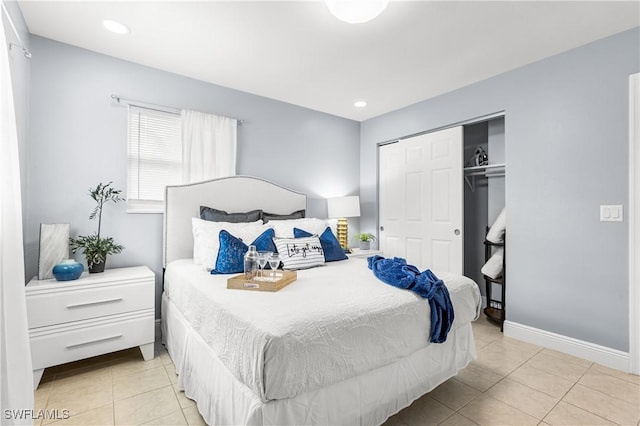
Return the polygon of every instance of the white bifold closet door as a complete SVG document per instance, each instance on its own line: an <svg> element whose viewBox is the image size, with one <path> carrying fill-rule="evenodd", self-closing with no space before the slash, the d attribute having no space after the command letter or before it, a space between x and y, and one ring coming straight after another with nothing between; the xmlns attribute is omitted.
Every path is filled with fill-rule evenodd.
<svg viewBox="0 0 640 426"><path fill-rule="evenodd" d="M463 187L462 158L463 128L459 126L406 139L379 147L379 247L386 257L402 257L422 270L427 268L437 271L444 271L463 274Z"/></svg>

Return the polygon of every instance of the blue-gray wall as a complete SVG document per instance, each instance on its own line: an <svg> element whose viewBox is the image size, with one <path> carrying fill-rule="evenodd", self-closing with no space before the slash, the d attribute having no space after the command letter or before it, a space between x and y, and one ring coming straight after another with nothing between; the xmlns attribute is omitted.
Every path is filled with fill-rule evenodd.
<svg viewBox="0 0 640 426"><path fill-rule="evenodd" d="M203 111L244 119L244 124L238 128L238 173L258 176L309 194L309 215L326 217L326 197L359 193L359 123L266 98L210 84L117 59L32 35L31 101L26 228L27 278L37 274L38 231L40 223L70 223L72 236L95 232L96 222L87 220L94 204L87 194L89 188L100 182L113 181L117 188L126 189L126 153L127 107L112 103L111 94L162 105ZM107 267L147 265L157 274L156 298L159 302L161 276L162 214L127 214L122 203L106 207L103 219L103 232L126 247L123 253L109 258ZM79 253L76 259L85 261Z"/></svg>
<svg viewBox="0 0 640 426"><path fill-rule="evenodd" d="M505 110L507 240L508 259L507 320L624 351L629 351L628 272L628 222L599 222L599 204L621 204L628 208L629 75L640 71L640 29L636 28L394 112L363 122L361 126L361 194L363 209L360 225L365 230L375 229L377 219L376 180L376 143Z"/></svg>

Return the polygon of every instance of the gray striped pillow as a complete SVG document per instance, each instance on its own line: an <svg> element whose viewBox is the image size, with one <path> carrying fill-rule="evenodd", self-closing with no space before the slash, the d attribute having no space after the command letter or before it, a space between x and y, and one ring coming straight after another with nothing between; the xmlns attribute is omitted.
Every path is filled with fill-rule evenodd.
<svg viewBox="0 0 640 426"><path fill-rule="evenodd" d="M278 251L280 258L284 265L284 269L293 270L312 268L312 267L324 265L325 261L323 252L319 237L313 236L314 237L294 238L274 238L274 242Z"/></svg>

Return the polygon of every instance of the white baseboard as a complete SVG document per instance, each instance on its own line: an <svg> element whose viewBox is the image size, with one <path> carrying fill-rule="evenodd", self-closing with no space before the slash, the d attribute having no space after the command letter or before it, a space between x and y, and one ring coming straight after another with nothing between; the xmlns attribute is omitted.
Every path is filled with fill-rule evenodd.
<svg viewBox="0 0 640 426"><path fill-rule="evenodd" d="M624 352L592 343L554 333L509 321L504 321L504 335L510 337L585 359L612 368L626 372L630 372L630 358L629 353Z"/></svg>

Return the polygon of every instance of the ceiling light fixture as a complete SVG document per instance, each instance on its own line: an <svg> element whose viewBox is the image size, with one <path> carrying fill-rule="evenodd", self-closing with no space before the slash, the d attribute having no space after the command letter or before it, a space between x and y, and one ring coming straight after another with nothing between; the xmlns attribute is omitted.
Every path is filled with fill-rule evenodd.
<svg viewBox="0 0 640 426"><path fill-rule="evenodd" d="M324 0L330 12L337 18L342 21L353 24L366 22L371 20L378 16L386 7L389 0Z"/></svg>
<svg viewBox="0 0 640 426"><path fill-rule="evenodd" d="M367 104L367 102L362 100L358 101L357 100L354 104L355 107L360 108L365 107Z"/></svg>
<svg viewBox="0 0 640 426"><path fill-rule="evenodd" d="M117 34L122 35L129 33L129 29L125 25L113 20L103 20L103 26L108 30L112 32Z"/></svg>

